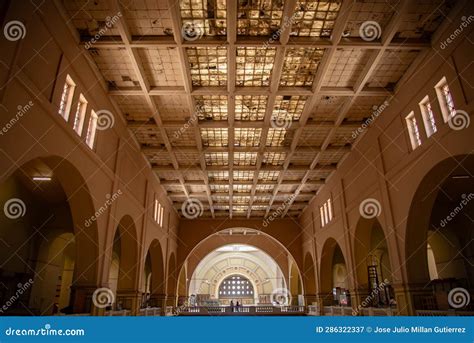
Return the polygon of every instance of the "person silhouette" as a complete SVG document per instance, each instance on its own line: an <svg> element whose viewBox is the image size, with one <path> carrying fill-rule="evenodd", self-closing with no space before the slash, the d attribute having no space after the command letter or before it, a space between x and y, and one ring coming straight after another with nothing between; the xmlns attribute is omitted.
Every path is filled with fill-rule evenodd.
<svg viewBox="0 0 474 343"><path fill-rule="evenodd" d="M236 312L240 312L240 307L239 309L240 305L238 300L236 303Z"/></svg>
<svg viewBox="0 0 474 343"><path fill-rule="evenodd" d="M230 302L230 306L231 312L234 312L234 303L232 299Z"/></svg>

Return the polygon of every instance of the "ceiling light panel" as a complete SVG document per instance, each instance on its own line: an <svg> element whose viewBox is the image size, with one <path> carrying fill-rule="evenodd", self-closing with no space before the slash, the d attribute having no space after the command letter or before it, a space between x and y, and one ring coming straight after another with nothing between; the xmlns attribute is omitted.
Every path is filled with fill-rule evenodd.
<svg viewBox="0 0 474 343"><path fill-rule="evenodd" d="M275 102L272 113L272 120L278 123L283 123L284 127L289 127L292 121L298 121L302 114L305 105L308 98L307 96L276 96Z"/></svg>
<svg viewBox="0 0 474 343"><path fill-rule="evenodd" d="M260 139L262 131L262 129L260 128L236 128L235 130L234 141L234 146L235 146L258 147L260 143Z"/></svg>
<svg viewBox="0 0 474 343"><path fill-rule="evenodd" d="M229 179L229 172L227 171L209 171L208 173L208 177L209 181L228 181Z"/></svg>
<svg viewBox="0 0 474 343"><path fill-rule="evenodd" d="M259 193L259 192L264 193L269 192L273 192L275 185L271 184L257 184L256 188L256 192Z"/></svg>
<svg viewBox="0 0 474 343"><path fill-rule="evenodd" d="M180 7L181 17L183 24L183 28L185 24L190 29L194 28L198 33L198 35L226 35L226 0L180 0Z"/></svg>
<svg viewBox="0 0 474 343"><path fill-rule="evenodd" d="M340 0L330 0L326 1L316 0L305 0L297 2L293 19L294 24L292 26L290 35L295 36L317 37L330 38L334 25L336 19L340 9L342 1Z"/></svg>
<svg viewBox="0 0 474 343"><path fill-rule="evenodd" d="M252 47L237 47L236 67L237 69L236 82L236 86L269 86L271 74L272 71L276 53L276 48Z"/></svg>
<svg viewBox="0 0 474 343"><path fill-rule="evenodd" d="M237 95L235 98L235 120L242 121L263 121L265 116L266 109L268 98L267 96L259 95Z"/></svg>
<svg viewBox="0 0 474 343"><path fill-rule="evenodd" d="M283 165L287 155L285 152L265 152L263 156L263 165L272 165L276 166Z"/></svg>
<svg viewBox="0 0 474 343"><path fill-rule="evenodd" d="M252 1L247 0L238 2L237 25L238 23L237 31L238 35L249 36L270 36L275 32L281 28L281 21L283 14L283 1L279 0L268 0Z"/></svg>
<svg viewBox="0 0 474 343"><path fill-rule="evenodd" d="M202 96L194 96L195 101L197 110L196 112L200 121L209 120L227 120L228 116L227 96L217 95L204 95Z"/></svg>
<svg viewBox="0 0 474 343"><path fill-rule="evenodd" d="M252 188L252 185L250 184L234 184L233 187L233 192L238 193L244 193L251 192Z"/></svg>
<svg viewBox="0 0 474 343"><path fill-rule="evenodd" d="M200 130L202 142L203 146L208 147L224 147L228 146L228 129L222 128L201 128Z"/></svg>
<svg viewBox="0 0 474 343"><path fill-rule="evenodd" d="M252 181L254 177L254 172L252 171L235 171L234 169L233 174L233 180L238 181Z"/></svg>
<svg viewBox="0 0 474 343"><path fill-rule="evenodd" d="M258 176L258 180L263 181L275 181L278 179L280 172L278 171L260 171Z"/></svg>
<svg viewBox="0 0 474 343"><path fill-rule="evenodd" d="M250 201L250 196L240 196L236 195L238 196L233 196L233 203L238 204L248 204Z"/></svg>
<svg viewBox="0 0 474 343"><path fill-rule="evenodd" d="M281 128L270 128L268 131L267 135L266 146L279 147L285 146L289 146L290 144L290 137L289 132L291 131Z"/></svg>
<svg viewBox="0 0 474 343"><path fill-rule="evenodd" d="M228 193L229 191L229 185L223 185L209 184L210 188L213 193Z"/></svg>
<svg viewBox="0 0 474 343"><path fill-rule="evenodd" d="M205 156L206 165L209 166L227 166L228 164L228 153L226 152L217 152L215 153L206 153Z"/></svg>
<svg viewBox="0 0 474 343"><path fill-rule="evenodd" d="M227 49L224 47L193 47L191 48L186 48L189 62L192 81L193 86L227 86Z"/></svg>
<svg viewBox="0 0 474 343"><path fill-rule="evenodd" d="M257 157L257 153L245 152L240 152L238 153L234 153L234 165L237 166L254 166L256 165Z"/></svg>
<svg viewBox="0 0 474 343"><path fill-rule="evenodd" d="M280 86L303 86L310 87L313 83L316 72L324 52L324 49L314 48L288 48L285 56L283 69L280 80Z"/></svg>

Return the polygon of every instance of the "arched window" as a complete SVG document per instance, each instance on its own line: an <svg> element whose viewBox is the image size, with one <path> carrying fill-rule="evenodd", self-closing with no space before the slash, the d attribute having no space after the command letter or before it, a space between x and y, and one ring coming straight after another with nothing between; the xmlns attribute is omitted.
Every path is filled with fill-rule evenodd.
<svg viewBox="0 0 474 343"><path fill-rule="evenodd" d="M219 298L253 298L254 294L253 286L249 280L246 277L238 275L232 275L223 280L219 287Z"/></svg>

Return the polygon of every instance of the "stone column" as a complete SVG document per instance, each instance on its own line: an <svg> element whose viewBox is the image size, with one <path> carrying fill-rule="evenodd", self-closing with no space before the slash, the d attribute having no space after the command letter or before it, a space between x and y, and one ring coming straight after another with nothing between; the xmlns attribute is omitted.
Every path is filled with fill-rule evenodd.
<svg viewBox="0 0 474 343"><path fill-rule="evenodd" d="M166 303L167 299L166 294L152 294L149 302L151 307L158 307L162 310L160 310L160 315L165 315Z"/></svg>
<svg viewBox="0 0 474 343"><path fill-rule="evenodd" d="M116 303L121 305L122 309L126 309L131 311L130 315L134 316L138 315L141 304L141 298L142 292L137 290L117 290L117 296Z"/></svg>
<svg viewBox="0 0 474 343"><path fill-rule="evenodd" d="M71 284L70 305L72 309L72 313L89 313L92 315L104 315L105 310L94 306L92 299L92 296L97 287L92 285Z"/></svg>

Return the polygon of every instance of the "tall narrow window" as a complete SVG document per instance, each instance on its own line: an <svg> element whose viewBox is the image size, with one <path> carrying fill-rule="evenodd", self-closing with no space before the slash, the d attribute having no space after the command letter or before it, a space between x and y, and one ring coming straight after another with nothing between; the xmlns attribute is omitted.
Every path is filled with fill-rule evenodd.
<svg viewBox="0 0 474 343"><path fill-rule="evenodd" d="M159 204L157 199L155 199L154 202L153 214L153 218L155 222L158 222L158 214L159 210L158 208Z"/></svg>
<svg viewBox="0 0 474 343"><path fill-rule="evenodd" d="M92 149L93 149L94 145L96 132L97 122L97 114L93 111L91 111L91 114L89 122L88 129L86 137L86 142L88 146Z"/></svg>
<svg viewBox="0 0 474 343"><path fill-rule="evenodd" d="M332 209L332 205L330 197L327 201L328 207L328 213L329 221L331 221L333 217Z"/></svg>
<svg viewBox="0 0 474 343"><path fill-rule="evenodd" d="M417 148L417 147L421 145L421 140L419 131L416 119L414 113L415 112L411 112L406 118L407 125L413 150Z"/></svg>
<svg viewBox="0 0 474 343"><path fill-rule="evenodd" d="M325 226L324 215L324 210L322 206L320 206L320 215L321 227L324 227Z"/></svg>
<svg viewBox="0 0 474 343"><path fill-rule="evenodd" d="M428 138L432 135L437 132L436 121L435 123L434 115L428 96L426 96L420 104L420 107L423 118L425 128Z"/></svg>
<svg viewBox="0 0 474 343"><path fill-rule="evenodd" d="M333 212L331 199L329 198L324 204L319 207L320 211L321 223L321 227L323 227L327 225L333 218Z"/></svg>
<svg viewBox="0 0 474 343"><path fill-rule="evenodd" d="M83 127L85 115L87 108L87 101L81 93L78 103L74 120L73 130L74 129L79 136L80 134L81 136Z"/></svg>
<svg viewBox="0 0 474 343"><path fill-rule="evenodd" d="M58 113L67 121L68 121L72 101L74 93L75 84L72 79L69 75L67 75L65 84L64 85L60 101Z"/></svg>
<svg viewBox="0 0 474 343"><path fill-rule="evenodd" d="M456 111L452 95L445 77L443 77L439 83L435 87L442 112L443 116L445 122L447 122L455 115Z"/></svg>
<svg viewBox="0 0 474 343"><path fill-rule="evenodd" d="M159 224L162 228L163 226L164 210L164 209L165 208L161 207L161 211L159 220Z"/></svg>

